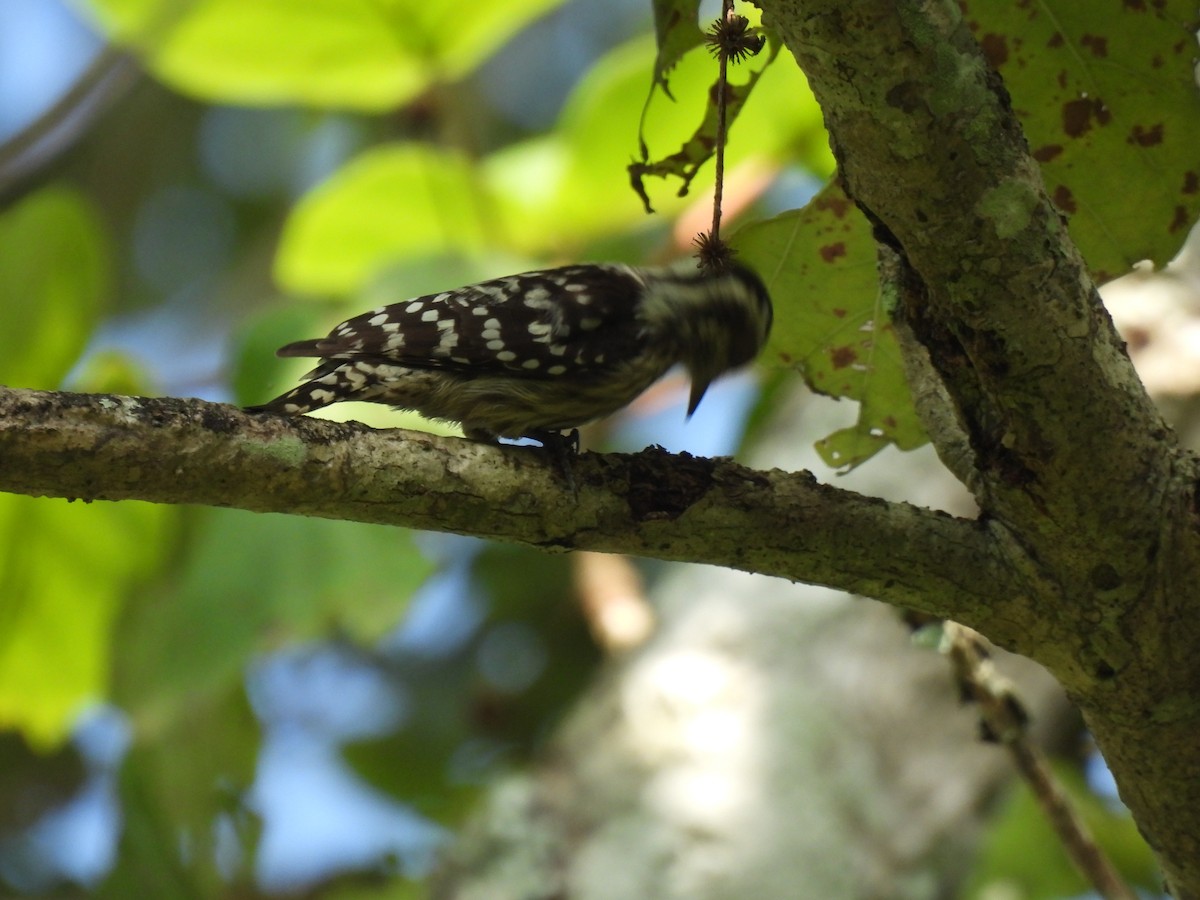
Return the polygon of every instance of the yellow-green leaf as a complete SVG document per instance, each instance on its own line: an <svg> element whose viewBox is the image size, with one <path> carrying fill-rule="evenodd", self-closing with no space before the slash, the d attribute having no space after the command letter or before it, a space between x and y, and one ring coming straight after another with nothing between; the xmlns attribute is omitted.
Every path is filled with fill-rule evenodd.
<svg viewBox="0 0 1200 900"><path fill-rule="evenodd" d="M486 208L469 163L458 154L419 144L391 144L368 150L304 197L288 217L274 267L277 280L287 290L305 293L348 293L360 289L386 265L405 258L456 252L469 253L485 247L483 215Z"/></svg>
<svg viewBox="0 0 1200 900"><path fill-rule="evenodd" d="M654 83L670 96L668 77L671 70L684 54L703 41L704 35L697 22L700 0L653 0L652 6L654 15L656 41L658 50L654 65Z"/></svg>
<svg viewBox="0 0 1200 900"><path fill-rule="evenodd" d="M88 202L75 191L53 186L30 195L0 216L0 384L37 388L55 388L76 361L94 327L109 290L110 274L107 245L99 222Z"/></svg>
<svg viewBox="0 0 1200 900"><path fill-rule="evenodd" d="M116 40L138 49L155 75L179 90L207 100L258 105L293 104L379 111L400 105L426 89L436 79L458 79L487 58L515 32L562 0L515 0L499 4L485 0L303 0L90 0L102 24Z"/></svg>
<svg viewBox="0 0 1200 900"><path fill-rule="evenodd" d="M84 504L3 494L0 498L0 727L20 728L36 746L50 747L63 741L84 704L107 699L113 622L134 585L150 576L171 539L176 512L168 507L133 502Z"/></svg>
<svg viewBox="0 0 1200 900"><path fill-rule="evenodd" d="M117 698L133 716L142 732L174 727L176 717L185 714L182 699L216 695L238 680L249 658L286 640L313 639L340 632L360 641L375 640L399 620L410 597L433 568L416 547L410 532L400 529L295 516L259 515L227 510L204 510L194 529L178 587L167 601L145 604L126 617Z"/></svg>

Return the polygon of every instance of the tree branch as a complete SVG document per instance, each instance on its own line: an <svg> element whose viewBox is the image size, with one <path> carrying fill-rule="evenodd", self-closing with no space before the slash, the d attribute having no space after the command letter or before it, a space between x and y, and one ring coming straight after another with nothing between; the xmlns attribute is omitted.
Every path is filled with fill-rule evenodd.
<svg viewBox="0 0 1200 900"><path fill-rule="evenodd" d="M820 484L810 474L752 470L727 459L713 460L649 449L637 454L583 454L570 462L578 494L573 498L556 466L536 448L501 447L401 430L373 430L359 424L247 414L234 407L195 400L157 399L0 389L0 491L91 500L137 499L163 503L203 504L458 532L555 550L586 549L709 563L835 587L875 597L935 615L954 615L1011 634L1003 621L1023 618L1012 598L1022 594L1017 570L997 553L995 535L984 525L902 503L891 503Z"/></svg>
<svg viewBox="0 0 1200 900"><path fill-rule="evenodd" d="M51 163L88 131L94 120L101 115L135 83L140 74L140 67L128 52L112 46L106 46L100 50L92 61L71 86L56 102L23 130L0 145L0 200L17 191L22 183Z"/></svg>

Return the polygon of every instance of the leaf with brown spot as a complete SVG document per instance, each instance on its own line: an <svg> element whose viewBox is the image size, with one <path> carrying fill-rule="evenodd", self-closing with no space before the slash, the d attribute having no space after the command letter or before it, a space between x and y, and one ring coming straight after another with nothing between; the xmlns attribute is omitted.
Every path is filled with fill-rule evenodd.
<svg viewBox="0 0 1200 900"><path fill-rule="evenodd" d="M1089 50L1093 56L1100 58L1106 57L1108 53L1108 43L1106 37L1089 34L1084 34L1080 40L1081 45Z"/></svg>
<svg viewBox="0 0 1200 900"><path fill-rule="evenodd" d="M1078 206L1070 189L1063 185L1059 185L1052 193L1052 199L1058 209L1069 215L1073 214L1078 211Z"/></svg>
<svg viewBox="0 0 1200 900"><path fill-rule="evenodd" d="M1132 133L1127 140L1140 146L1147 147L1154 146L1163 142L1164 126L1162 123L1157 123L1146 128L1140 125L1135 125L1132 130Z"/></svg>
<svg viewBox="0 0 1200 900"><path fill-rule="evenodd" d="M964 0L965 14L991 61L1002 74L1052 196L1072 198L1070 224L1070 231L1094 272L1122 273L1137 261L1149 258L1161 264L1176 254L1191 224L1200 214L1200 193L1186 190L1185 173L1195 170L1196 148L1200 146L1200 102L1192 66L1197 50L1194 27L1196 8L1194 0L1164 0L1153 4L1132 0L1119 4L1078 3L1073 0L1046 0L1037 4L1015 4L998 0ZM995 51L1002 42L1007 54Z"/></svg>
<svg viewBox="0 0 1200 900"><path fill-rule="evenodd" d="M831 347L830 354L831 363L835 369L842 369L852 365L857 362L859 358L858 354L854 348L849 346Z"/></svg>
<svg viewBox="0 0 1200 900"><path fill-rule="evenodd" d="M1007 61L1009 53L1007 37L1003 35L989 33L981 36L979 42L985 56L993 67L999 67Z"/></svg>
<svg viewBox="0 0 1200 900"><path fill-rule="evenodd" d="M820 255L825 262L833 262L837 259L846 255L847 251L846 246L844 242L840 241L820 247Z"/></svg>
<svg viewBox="0 0 1200 900"><path fill-rule="evenodd" d="M763 360L797 370L814 392L860 401L859 422L816 443L829 465L851 469L891 443L903 449L919 447L926 439L915 414L887 313L879 306L874 239L867 221L837 185L830 185L804 208L740 229L732 240L741 260L755 268L764 279L775 302L775 327Z"/></svg>

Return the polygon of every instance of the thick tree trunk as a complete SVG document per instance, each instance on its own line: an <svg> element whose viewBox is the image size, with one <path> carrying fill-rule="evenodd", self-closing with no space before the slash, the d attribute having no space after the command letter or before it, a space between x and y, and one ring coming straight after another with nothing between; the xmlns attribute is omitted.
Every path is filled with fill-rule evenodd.
<svg viewBox="0 0 1200 900"><path fill-rule="evenodd" d="M883 0L847 4L838 0L761 0L765 18L778 30L806 73L822 109L847 190L876 226L877 235L894 251L903 327L910 333L910 361L936 378L950 407L926 418L956 425L932 438L958 472L963 470L963 449L969 453L969 484L986 518L1007 533L1014 573L1019 573L1022 614L990 636L1048 665L1079 703L1140 827L1161 860L1168 884L1177 897L1200 897L1200 631L1195 458L1180 449L1139 383L1080 257L1045 192L1000 79L988 66L954 3Z"/></svg>

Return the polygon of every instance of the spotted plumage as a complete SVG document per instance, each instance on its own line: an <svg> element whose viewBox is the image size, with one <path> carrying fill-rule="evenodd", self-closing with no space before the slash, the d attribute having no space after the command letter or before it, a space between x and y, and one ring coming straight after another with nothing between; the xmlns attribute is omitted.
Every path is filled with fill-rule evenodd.
<svg viewBox="0 0 1200 900"><path fill-rule="evenodd" d="M299 415L342 400L366 400L418 411L428 417L461 423L467 435L474 438L529 437L540 439L608 415L629 403L677 362L685 364L693 380L690 415L713 378L754 358L765 342L771 325L771 303L759 278L743 266L718 275L703 274L690 263L662 269L636 268L618 264L577 265L513 275L377 308L341 323L325 338L296 342L279 349L279 356L312 356L322 360L300 386L254 410Z"/></svg>

